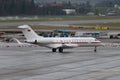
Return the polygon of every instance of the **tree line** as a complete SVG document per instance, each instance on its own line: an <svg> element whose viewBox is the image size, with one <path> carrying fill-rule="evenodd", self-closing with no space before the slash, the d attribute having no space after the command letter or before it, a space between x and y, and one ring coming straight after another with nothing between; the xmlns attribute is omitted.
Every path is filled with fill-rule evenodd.
<svg viewBox="0 0 120 80"><path fill-rule="evenodd" d="M68 2L64 2L60 4L56 3L58 2L49 3L41 4L43 3L38 3L33 0L0 0L0 16L10 16L8 15L13 16L19 15L18 16L34 15L66 15L66 13L62 10L66 8L69 9L76 9L77 13L83 13L83 14L89 11L90 8L89 3L85 4L84 3L82 4L76 5L76 6L71 3L70 1ZM75 8L77 7L79 6L79 8Z"/></svg>
<svg viewBox="0 0 120 80"><path fill-rule="evenodd" d="M95 5L98 7L114 7L115 4L120 5L120 0L103 0Z"/></svg>
<svg viewBox="0 0 120 80"><path fill-rule="evenodd" d="M26 14L32 15L33 14L35 9L36 9L36 4L35 6L34 0L0 0L0 16L13 15L28 15Z"/></svg>
<svg viewBox="0 0 120 80"><path fill-rule="evenodd" d="M65 1L61 3L54 2L50 3L42 3L36 2L33 0L0 0L0 16L24 16L29 15L27 16L34 15L66 15L66 13L62 10L65 9L75 9L76 11L75 15L76 14L78 15L83 14L87 14L89 12L99 12L96 7L112 7L116 4L120 5L120 0L103 0L96 4L95 6L91 5L89 1L88 1L84 3L76 3L74 4L70 2L72 1L65 2Z"/></svg>

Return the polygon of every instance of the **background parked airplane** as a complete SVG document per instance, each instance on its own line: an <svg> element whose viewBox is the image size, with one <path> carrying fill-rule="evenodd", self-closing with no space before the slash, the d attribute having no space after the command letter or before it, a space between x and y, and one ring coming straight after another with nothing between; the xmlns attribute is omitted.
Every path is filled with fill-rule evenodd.
<svg viewBox="0 0 120 80"><path fill-rule="evenodd" d="M24 43L20 42L19 40L15 38L11 38L12 42L0 42L0 48L13 48L11 47L15 48L20 47L18 48L23 47L31 47L35 46L36 47L34 44Z"/></svg>

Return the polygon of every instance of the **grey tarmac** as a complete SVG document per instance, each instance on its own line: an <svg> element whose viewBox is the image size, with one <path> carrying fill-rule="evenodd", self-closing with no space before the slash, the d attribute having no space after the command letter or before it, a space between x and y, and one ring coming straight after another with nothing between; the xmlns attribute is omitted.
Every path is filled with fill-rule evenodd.
<svg viewBox="0 0 120 80"><path fill-rule="evenodd" d="M120 63L119 65L120 59L120 47L112 47L106 46L108 47L99 47L97 52L96 53L93 51L94 49L93 47L85 48L79 47L81 48L70 49L64 50L63 54L58 52L54 53L49 49L42 47L6 47L8 48L2 47L0 49L0 80L119 80L120 76Z"/></svg>

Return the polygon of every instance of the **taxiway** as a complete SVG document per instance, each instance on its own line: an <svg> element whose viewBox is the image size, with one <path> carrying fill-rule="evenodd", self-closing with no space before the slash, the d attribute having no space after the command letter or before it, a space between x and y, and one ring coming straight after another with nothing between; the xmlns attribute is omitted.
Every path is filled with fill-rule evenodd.
<svg viewBox="0 0 120 80"><path fill-rule="evenodd" d="M97 52L96 53L92 50L95 48L79 48L64 50L63 54L58 52L56 53L51 52L51 50L43 47L19 47L17 48L11 47L8 48L0 48L0 80L118 80L120 77L120 63L119 65L120 59L120 47L99 47Z"/></svg>
<svg viewBox="0 0 120 80"><path fill-rule="evenodd" d="M72 24L76 24L85 23L103 23L116 22L120 22L120 19L114 19L106 20L108 19L104 20L106 19L103 19L99 20L73 20L75 21L70 20L66 21L68 20L64 21L31 21L23 22L25 21L21 22L0 22L0 27L6 26L10 27L8 26L12 27L10 26L18 26L26 24L31 25L38 25L51 26L49 27L56 26L68 26Z"/></svg>

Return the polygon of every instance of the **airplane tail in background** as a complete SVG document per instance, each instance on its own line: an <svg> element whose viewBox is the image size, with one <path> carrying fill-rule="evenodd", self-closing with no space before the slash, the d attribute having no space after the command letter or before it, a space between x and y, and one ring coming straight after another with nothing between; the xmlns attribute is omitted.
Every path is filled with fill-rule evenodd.
<svg viewBox="0 0 120 80"><path fill-rule="evenodd" d="M12 39L15 40L18 44L22 44L18 39L14 38Z"/></svg>
<svg viewBox="0 0 120 80"><path fill-rule="evenodd" d="M23 26L18 26L18 28L22 29L22 31L27 40L31 40L36 39L40 37L42 38L42 36L38 36L32 29L30 26L26 25L21 25Z"/></svg>

